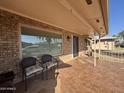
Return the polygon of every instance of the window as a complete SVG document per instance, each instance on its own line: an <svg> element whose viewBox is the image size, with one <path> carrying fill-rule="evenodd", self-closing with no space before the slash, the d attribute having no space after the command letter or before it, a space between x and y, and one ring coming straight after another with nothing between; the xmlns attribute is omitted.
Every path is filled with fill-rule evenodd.
<svg viewBox="0 0 124 93"><path fill-rule="evenodd" d="M48 32L35 29L25 27L21 27L21 33L22 49L22 57L27 57L32 56L39 57L44 54L50 54L54 56L56 55L60 55L62 52L62 36L59 32L59 34Z"/></svg>

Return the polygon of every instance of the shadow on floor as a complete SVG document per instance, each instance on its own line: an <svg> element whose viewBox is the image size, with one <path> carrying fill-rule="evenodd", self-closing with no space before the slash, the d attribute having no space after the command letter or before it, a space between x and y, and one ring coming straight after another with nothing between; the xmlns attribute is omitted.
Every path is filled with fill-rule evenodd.
<svg viewBox="0 0 124 93"><path fill-rule="evenodd" d="M72 67L72 65L66 63L62 63L60 64L58 69L62 69L70 67Z"/></svg>

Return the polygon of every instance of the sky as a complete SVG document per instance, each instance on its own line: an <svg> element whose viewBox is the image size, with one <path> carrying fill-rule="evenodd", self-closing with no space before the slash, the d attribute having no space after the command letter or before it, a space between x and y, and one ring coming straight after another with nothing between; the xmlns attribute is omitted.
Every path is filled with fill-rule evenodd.
<svg viewBox="0 0 124 93"><path fill-rule="evenodd" d="M120 31L124 30L124 0L109 0L109 35L111 36L120 32Z"/></svg>
<svg viewBox="0 0 124 93"><path fill-rule="evenodd" d="M32 43L36 43L43 42L43 41L39 39L35 36L22 35L21 34L22 41L25 42Z"/></svg>

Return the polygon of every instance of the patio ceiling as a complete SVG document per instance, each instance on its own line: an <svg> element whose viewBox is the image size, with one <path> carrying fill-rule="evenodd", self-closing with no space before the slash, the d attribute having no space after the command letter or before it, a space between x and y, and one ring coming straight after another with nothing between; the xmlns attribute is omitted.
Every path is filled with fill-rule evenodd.
<svg viewBox="0 0 124 93"><path fill-rule="evenodd" d="M86 0L0 0L0 8L14 13L28 17L33 19L39 21L67 30L73 32L83 35L87 35L91 32L93 31L97 31L98 33L102 33L107 34L108 32L108 25L107 27L108 22L107 11L107 0L91 0L92 2L91 6L86 3Z"/></svg>

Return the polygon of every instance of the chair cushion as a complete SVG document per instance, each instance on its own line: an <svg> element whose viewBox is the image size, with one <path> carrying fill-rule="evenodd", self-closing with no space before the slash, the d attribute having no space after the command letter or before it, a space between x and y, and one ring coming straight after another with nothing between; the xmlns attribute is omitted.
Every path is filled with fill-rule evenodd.
<svg viewBox="0 0 124 93"><path fill-rule="evenodd" d="M43 68L42 67L38 65L36 65L26 68L26 76L28 76L35 73L43 70Z"/></svg>
<svg viewBox="0 0 124 93"><path fill-rule="evenodd" d="M48 69L57 65L57 63L55 62L47 62L47 67Z"/></svg>

